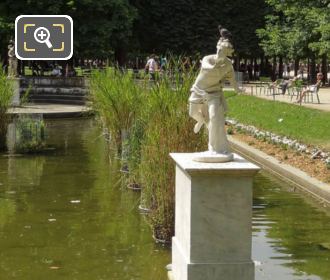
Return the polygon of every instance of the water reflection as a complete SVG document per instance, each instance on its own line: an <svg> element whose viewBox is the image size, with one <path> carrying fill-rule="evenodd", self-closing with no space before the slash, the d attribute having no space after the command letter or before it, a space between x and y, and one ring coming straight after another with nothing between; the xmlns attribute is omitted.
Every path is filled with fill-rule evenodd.
<svg viewBox="0 0 330 280"><path fill-rule="evenodd" d="M253 237L253 258L257 260L256 273L257 279L330 279L330 247L326 248L330 243L330 238L329 234L330 226L330 219L327 213L311 206L304 200L300 194L294 193L292 188L283 186L283 182L280 182L265 174L261 174L255 179L254 194Z"/></svg>
<svg viewBox="0 0 330 280"><path fill-rule="evenodd" d="M154 244L150 230L137 210L138 195L125 189L121 190L116 164L109 165L107 148L93 121L58 121L47 123L48 144L57 148L45 157L34 156L10 158L0 157L0 170L8 170L0 173L0 221L0 263L1 279L41 279L45 277L52 279L166 279L165 265L169 262L169 251ZM4 199L6 203L1 203Z"/></svg>
<svg viewBox="0 0 330 280"><path fill-rule="evenodd" d="M2 229L3 228L5 224L9 223L10 221L13 217L16 212L16 205L14 201L7 198L4 198L0 197L0 229ZM1 235L1 230L0 232L0 237Z"/></svg>

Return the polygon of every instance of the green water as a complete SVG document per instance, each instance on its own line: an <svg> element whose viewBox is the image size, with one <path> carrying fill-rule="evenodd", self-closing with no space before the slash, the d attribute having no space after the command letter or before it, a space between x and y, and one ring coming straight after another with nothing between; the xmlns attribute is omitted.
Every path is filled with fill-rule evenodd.
<svg viewBox="0 0 330 280"><path fill-rule="evenodd" d="M139 194L129 190L120 183L119 162L108 157L109 152L106 144L96 123L91 120L59 120L47 122L48 143L57 149L42 156L34 156L8 157L0 155L0 280L20 279L25 280L59 279L68 280L131 280L135 279L156 280L167 279L164 266L170 262L170 250L154 243L151 237L151 231L138 211ZM256 279L302 279L330 279L330 218L326 213L314 207L291 189L263 173L256 177L255 190L253 228L253 258L256 262Z"/></svg>
<svg viewBox="0 0 330 280"><path fill-rule="evenodd" d="M166 279L165 267L170 261L169 250L154 244L149 227L146 224L143 217L137 210L139 195L122 187L119 178L118 166L115 161L109 166L108 150L98 128L92 121L84 120L82 121L59 121L47 123L48 133L48 143L56 147L56 151L44 156L30 156L10 158L0 156L0 279L26 279L30 280L53 279L69 280L124 279Z"/></svg>
<svg viewBox="0 0 330 280"><path fill-rule="evenodd" d="M254 187L253 232L253 259L257 261L256 270L256 279L279 279L283 280L288 279L330 279L330 213L320 208L320 206L310 200L308 201L292 187L288 186L282 182L275 179L268 175L262 173L256 177Z"/></svg>

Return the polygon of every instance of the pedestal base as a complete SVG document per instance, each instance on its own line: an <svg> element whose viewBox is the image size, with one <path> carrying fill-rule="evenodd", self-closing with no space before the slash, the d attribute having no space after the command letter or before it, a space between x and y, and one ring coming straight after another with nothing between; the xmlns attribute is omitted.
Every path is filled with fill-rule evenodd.
<svg viewBox="0 0 330 280"><path fill-rule="evenodd" d="M172 240L172 274L174 280L254 280L254 264L251 258L252 232L252 188L253 176L259 171L258 167L235 154L233 161L222 163L213 163L197 162L195 153L188 154L170 154L176 163L175 222L175 235Z"/></svg>
<svg viewBox="0 0 330 280"><path fill-rule="evenodd" d="M198 162L213 163L222 163L231 161L234 159L234 155L231 153L226 154L222 153L212 153L208 151L205 152L195 153L193 159L193 160Z"/></svg>
<svg viewBox="0 0 330 280"><path fill-rule="evenodd" d="M254 279L254 264L252 260L248 262L219 263L189 263L184 255L176 238L174 237L172 240L172 262L173 270L169 274L169 279L174 280L241 280L250 280Z"/></svg>

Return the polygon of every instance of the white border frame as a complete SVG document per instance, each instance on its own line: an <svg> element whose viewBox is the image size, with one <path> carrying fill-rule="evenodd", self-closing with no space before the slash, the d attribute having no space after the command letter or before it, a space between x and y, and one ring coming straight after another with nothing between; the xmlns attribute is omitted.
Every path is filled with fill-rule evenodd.
<svg viewBox="0 0 330 280"><path fill-rule="evenodd" d="M73 55L73 21L71 17L67 15L21 15L15 18L15 54L18 59L23 60L69 60ZM71 25L71 51L69 55L67 57L63 58L24 58L17 54L17 25L19 19L26 17L64 17L68 19L70 21Z"/></svg>

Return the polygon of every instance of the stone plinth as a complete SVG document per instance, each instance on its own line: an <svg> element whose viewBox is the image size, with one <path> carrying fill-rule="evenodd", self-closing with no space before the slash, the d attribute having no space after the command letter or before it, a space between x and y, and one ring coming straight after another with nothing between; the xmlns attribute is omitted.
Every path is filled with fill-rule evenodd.
<svg viewBox="0 0 330 280"><path fill-rule="evenodd" d="M252 181L255 174L259 171L258 167L235 154L233 161L225 163L204 163L193 161L194 154L176 153L170 155L176 163L176 184L175 235L172 240L172 276L174 280L254 280L254 264L251 258L252 228Z"/></svg>

